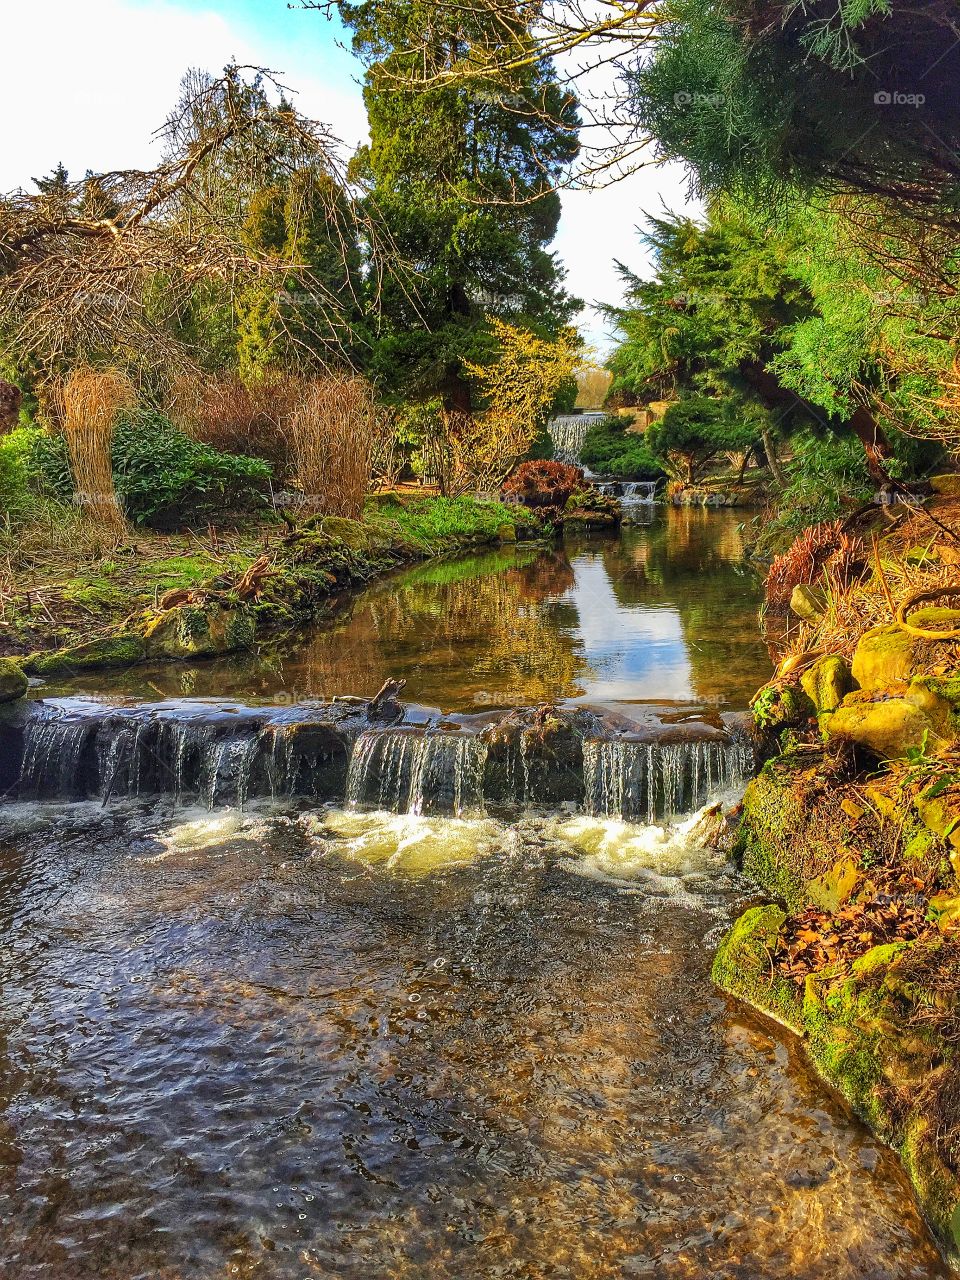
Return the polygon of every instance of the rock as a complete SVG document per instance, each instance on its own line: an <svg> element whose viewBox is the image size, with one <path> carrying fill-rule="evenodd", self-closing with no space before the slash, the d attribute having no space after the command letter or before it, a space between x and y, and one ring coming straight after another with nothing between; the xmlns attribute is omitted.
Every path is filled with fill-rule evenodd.
<svg viewBox="0 0 960 1280"><path fill-rule="evenodd" d="M795 1031L802 1026L801 1004L795 988L783 978L772 974L771 956L778 949L780 932L786 920L786 914L778 905L770 904L750 908L738 919L720 944L715 957L712 972L713 981L723 990L746 1001Z"/></svg>
<svg viewBox="0 0 960 1280"><path fill-rule="evenodd" d="M826 609L827 600L824 592L807 584L799 584L793 588L790 601L790 609L797 616L806 621L816 621L823 615Z"/></svg>
<svg viewBox="0 0 960 1280"><path fill-rule="evenodd" d="M943 473L930 478L930 487L935 494L943 496L960 496L960 474L954 473Z"/></svg>
<svg viewBox="0 0 960 1280"><path fill-rule="evenodd" d="M952 736L950 706L946 701L922 686L907 686L903 690L881 698L862 691L849 693L840 705L826 721L825 732L830 739L846 739L866 749L881 759L905 758L911 748L919 749L925 743L930 752L945 746Z"/></svg>
<svg viewBox="0 0 960 1280"><path fill-rule="evenodd" d="M908 564L915 565L919 565L938 562L940 558L939 550L935 547L931 546L915 546L908 549L904 554L904 559Z"/></svg>
<svg viewBox="0 0 960 1280"><path fill-rule="evenodd" d="M815 705L805 690L798 685L780 685L775 683L766 686L754 700L753 709L754 722L759 730L777 732L785 728L798 728L807 723L816 714Z"/></svg>
<svg viewBox="0 0 960 1280"><path fill-rule="evenodd" d="M251 646L255 637L255 619L252 611L246 606L227 608L217 605L198 605L184 604L164 611L149 620L143 630L147 656L162 658L187 658L216 656Z"/></svg>
<svg viewBox="0 0 960 1280"><path fill-rule="evenodd" d="M35 675L69 675L80 671L132 666L146 657L146 646L142 636L131 632L98 639L75 646L54 651L36 653L23 660L22 667L25 672Z"/></svg>
<svg viewBox="0 0 960 1280"><path fill-rule="evenodd" d="M6 703L16 701L25 695L29 686L29 681L20 666L14 661L8 658L0 658L0 703Z"/></svg>
<svg viewBox="0 0 960 1280"><path fill-rule="evenodd" d="M913 673L914 662L918 641L898 626L888 625L871 629L861 637L852 660L852 676L861 689L867 692L886 688L893 684L908 680Z"/></svg>
<svg viewBox="0 0 960 1280"><path fill-rule="evenodd" d="M913 626L934 632L946 632L952 630L960 629L960 610L942 606L929 606L909 614L907 621Z"/></svg>
<svg viewBox="0 0 960 1280"><path fill-rule="evenodd" d="M512 524L503 524L498 528L497 535L499 542L504 543L512 543L517 541L516 529Z"/></svg>
<svg viewBox="0 0 960 1280"><path fill-rule="evenodd" d="M853 677L848 663L838 655L824 655L801 675L801 686L815 707L818 716L833 712L853 686Z"/></svg>

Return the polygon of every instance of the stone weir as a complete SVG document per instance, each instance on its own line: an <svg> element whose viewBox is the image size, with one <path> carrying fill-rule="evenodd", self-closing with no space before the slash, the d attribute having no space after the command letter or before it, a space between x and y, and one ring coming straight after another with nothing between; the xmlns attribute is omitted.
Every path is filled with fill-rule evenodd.
<svg viewBox="0 0 960 1280"><path fill-rule="evenodd" d="M578 807L598 816L648 822L695 811L713 797L744 783L754 770L753 744L736 717L674 722L668 714L628 718L608 710L548 706L454 717L398 703L390 689L373 700L347 698L281 708L189 699L140 704L79 697L28 702L6 709L0 720L0 788L8 798L72 800L170 796L175 804L240 805L259 797L286 797L411 813L465 814L499 806Z"/></svg>

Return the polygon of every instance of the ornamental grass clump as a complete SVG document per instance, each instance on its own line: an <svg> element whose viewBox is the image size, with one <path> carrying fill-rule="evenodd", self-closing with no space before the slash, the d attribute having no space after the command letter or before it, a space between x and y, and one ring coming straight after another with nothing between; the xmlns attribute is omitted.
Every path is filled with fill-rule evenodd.
<svg viewBox="0 0 960 1280"><path fill-rule="evenodd" d="M295 483L302 496L302 507L305 513L360 519L370 483L373 461L380 435L385 428L383 415L379 412L371 385L362 377L330 375L318 378L306 385L299 403L290 415L289 424L294 462Z"/></svg>
<svg viewBox="0 0 960 1280"><path fill-rule="evenodd" d="M128 377L119 370L81 367L71 373L62 388L63 433L66 441L74 484L74 500L82 509L87 519L106 529L121 530L127 526L115 493L112 465L112 447L117 418L122 410L132 408L136 401L136 392Z"/></svg>

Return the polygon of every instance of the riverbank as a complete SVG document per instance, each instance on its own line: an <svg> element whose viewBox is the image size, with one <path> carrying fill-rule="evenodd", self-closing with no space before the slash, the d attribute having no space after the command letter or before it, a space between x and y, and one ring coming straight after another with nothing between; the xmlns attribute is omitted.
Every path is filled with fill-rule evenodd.
<svg viewBox="0 0 960 1280"><path fill-rule="evenodd" d="M958 652L960 610L942 606L960 591L960 503L944 497L928 508L865 531L833 526L810 532L771 568L767 601L775 614L791 600L781 669L754 701L753 712L767 762L746 791L735 848L740 865L768 897L744 913L718 949L713 975L719 986L797 1032L817 1070L900 1156L925 1214L952 1265L960 1265L960 691Z"/></svg>
<svg viewBox="0 0 960 1280"><path fill-rule="evenodd" d="M92 557L85 548L48 550L43 544L8 555L0 623L0 652L34 675L128 665L146 658L186 658L210 656L250 646L259 632L288 630L322 617L332 597L409 562L453 555L473 548L544 538L542 522L521 505L470 499L390 495L370 501L362 522L326 516L294 525L258 523L167 535L141 530L116 538Z"/></svg>

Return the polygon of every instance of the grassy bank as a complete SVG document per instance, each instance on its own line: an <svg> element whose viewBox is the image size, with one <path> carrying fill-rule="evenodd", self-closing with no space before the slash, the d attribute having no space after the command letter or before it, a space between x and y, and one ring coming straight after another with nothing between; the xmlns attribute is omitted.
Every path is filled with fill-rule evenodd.
<svg viewBox="0 0 960 1280"><path fill-rule="evenodd" d="M785 656L776 677L755 699L754 714L767 762L746 793L736 846L742 868L766 893L768 901L747 911L720 945L713 974L720 986L798 1032L815 1067L900 1155L928 1219L950 1261L960 1265L960 637L960 611L951 592L960 592L960 501L943 495L925 511L902 512L862 528L831 526L809 533L773 565L768 587L771 615L778 615Z"/></svg>
<svg viewBox="0 0 960 1280"><path fill-rule="evenodd" d="M7 538L3 550L0 650L37 672L57 666L61 654L66 668L124 664L140 655L145 632L154 639L151 656L199 656L249 641L255 631L305 625L318 615L331 595L362 584L404 563L457 553L474 547L543 536L541 526L523 507L470 499L390 495L369 501L362 521L330 517L290 525L280 520L173 533L138 530L119 536L106 536L66 509L59 528L26 525ZM212 630L208 621L214 615L223 625Z"/></svg>

